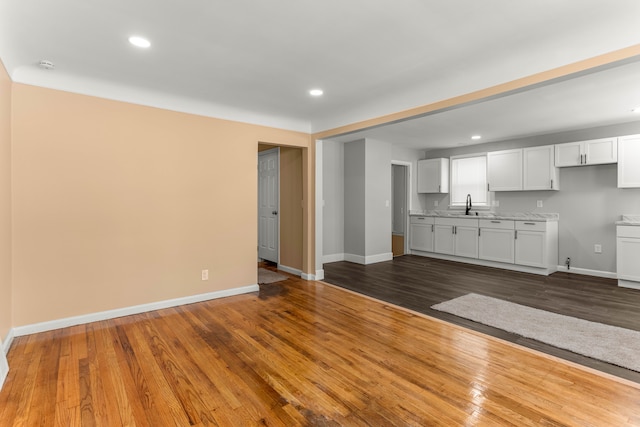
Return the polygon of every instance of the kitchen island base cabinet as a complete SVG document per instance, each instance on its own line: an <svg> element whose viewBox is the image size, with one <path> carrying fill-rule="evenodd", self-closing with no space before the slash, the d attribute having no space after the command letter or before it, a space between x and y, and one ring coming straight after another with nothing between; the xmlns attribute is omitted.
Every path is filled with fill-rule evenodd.
<svg viewBox="0 0 640 427"><path fill-rule="evenodd" d="M619 226L617 228L617 276L619 286L640 289L640 226Z"/></svg>

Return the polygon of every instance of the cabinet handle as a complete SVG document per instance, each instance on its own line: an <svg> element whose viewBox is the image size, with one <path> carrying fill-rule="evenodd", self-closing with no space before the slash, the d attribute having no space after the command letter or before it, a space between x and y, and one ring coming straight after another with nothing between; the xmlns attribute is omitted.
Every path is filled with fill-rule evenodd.
<svg viewBox="0 0 640 427"><path fill-rule="evenodd" d="M417 219L421 220L425 220L427 218L423 217L418 217Z"/></svg>
<svg viewBox="0 0 640 427"><path fill-rule="evenodd" d="M584 157L585 161L584 159L584 164L587 164L587 154L585 154Z"/></svg>
<svg viewBox="0 0 640 427"><path fill-rule="evenodd" d="M441 192L441 185L439 185L438 188L438 192Z"/></svg>
<svg viewBox="0 0 640 427"><path fill-rule="evenodd" d="M519 238L518 237L518 232L519 231L515 230L515 239Z"/></svg>
<svg viewBox="0 0 640 427"><path fill-rule="evenodd" d="M584 155L580 154L580 164L583 164L583 156Z"/></svg>
<svg viewBox="0 0 640 427"><path fill-rule="evenodd" d="M452 227L452 234L456 234L456 229L455 228L457 227L453 226Z"/></svg>
<svg viewBox="0 0 640 427"><path fill-rule="evenodd" d="M481 234L481 230L479 227L478 231L478 235L480 238Z"/></svg>
<svg viewBox="0 0 640 427"><path fill-rule="evenodd" d="M487 183L487 190L489 193L490 189L490 185L491 184Z"/></svg>
<svg viewBox="0 0 640 427"><path fill-rule="evenodd" d="M491 223L501 223L501 221L492 220Z"/></svg>
<svg viewBox="0 0 640 427"><path fill-rule="evenodd" d="M531 222L526 222L523 224L528 225L537 225L535 223Z"/></svg>
<svg viewBox="0 0 640 427"><path fill-rule="evenodd" d="M549 188L553 189L553 179L551 179L551 187Z"/></svg>
<svg viewBox="0 0 640 427"><path fill-rule="evenodd" d="M433 234L434 230L434 226L432 223L431 231Z"/></svg>

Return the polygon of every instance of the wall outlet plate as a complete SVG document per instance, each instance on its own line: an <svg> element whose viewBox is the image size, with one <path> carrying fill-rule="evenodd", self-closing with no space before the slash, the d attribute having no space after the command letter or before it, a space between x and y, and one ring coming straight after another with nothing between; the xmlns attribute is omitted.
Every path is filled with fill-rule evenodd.
<svg viewBox="0 0 640 427"><path fill-rule="evenodd" d="M541 200L537 200L537 206L538 208L542 208L543 206L543 201Z"/></svg>
<svg viewBox="0 0 640 427"><path fill-rule="evenodd" d="M594 247L594 252L597 253L602 253L602 246L599 244L595 244Z"/></svg>
<svg viewBox="0 0 640 427"><path fill-rule="evenodd" d="M204 280L208 280L209 276L209 271L207 269L203 269L201 273L201 278L204 282Z"/></svg>

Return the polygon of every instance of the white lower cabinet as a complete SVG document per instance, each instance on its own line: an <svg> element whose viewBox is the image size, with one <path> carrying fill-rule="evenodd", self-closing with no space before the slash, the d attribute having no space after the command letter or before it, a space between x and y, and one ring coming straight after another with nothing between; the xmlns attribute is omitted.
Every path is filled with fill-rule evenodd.
<svg viewBox="0 0 640 427"><path fill-rule="evenodd" d="M640 282L640 226L625 226L617 225L617 278L620 280L636 282Z"/></svg>
<svg viewBox="0 0 640 427"><path fill-rule="evenodd" d="M558 262L558 221L533 221L447 217L411 217L411 249L422 252L430 252L434 255L420 254L419 255L456 260L482 265L543 274L549 274L557 270ZM640 251L640 227L637 227L639 235L637 241L637 250ZM640 253L634 256L640 260ZM640 282L640 269L637 274Z"/></svg>
<svg viewBox="0 0 640 427"><path fill-rule="evenodd" d="M434 248L434 217L416 217L412 216L410 220L410 248L413 250L432 252Z"/></svg>
<svg viewBox="0 0 640 427"><path fill-rule="evenodd" d="M557 232L557 222L543 222L515 221L515 264L534 267L547 268L552 267L558 263L557 254L558 247Z"/></svg>
<svg viewBox="0 0 640 427"><path fill-rule="evenodd" d="M456 218L436 218L434 228L435 232L434 239L434 252L438 253L458 256L470 258L478 258L478 219Z"/></svg>
<svg viewBox="0 0 640 427"><path fill-rule="evenodd" d="M480 220L479 239L479 259L513 264L515 260L515 222L508 220Z"/></svg>

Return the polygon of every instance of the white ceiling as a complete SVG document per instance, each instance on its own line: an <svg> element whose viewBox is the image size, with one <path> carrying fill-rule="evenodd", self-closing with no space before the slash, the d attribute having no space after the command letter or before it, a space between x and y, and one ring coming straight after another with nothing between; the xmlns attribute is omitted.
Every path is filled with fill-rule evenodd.
<svg viewBox="0 0 640 427"><path fill-rule="evenodd" d="M0 57L14 81L170 109L309 132L316 132L446 99L640 43L640 1L636 0L393 0L228 0L0 0ZM628 110L640 105L639 64L633 63L514 95L359 134L418 148L453 146L466 142L471 133L483 133L483 142L540 133L635 120ZM127 38L135 33L150 38L152 47L143 51L128 44ZM36 64L42 59L54 61L56 70L41 70ZM308 89L322 87L326 95L311 99Z"/></svg>

